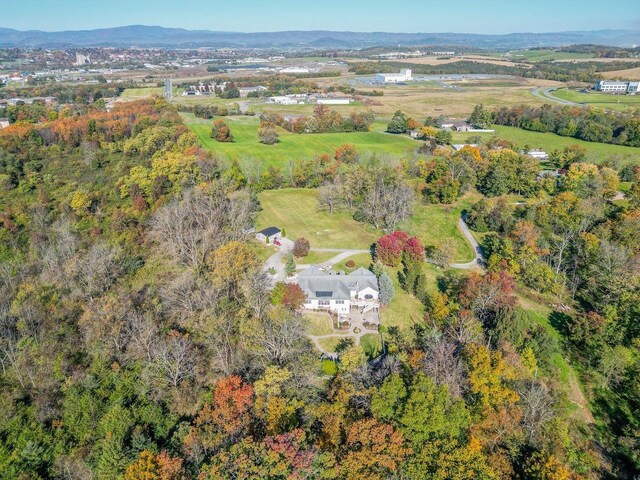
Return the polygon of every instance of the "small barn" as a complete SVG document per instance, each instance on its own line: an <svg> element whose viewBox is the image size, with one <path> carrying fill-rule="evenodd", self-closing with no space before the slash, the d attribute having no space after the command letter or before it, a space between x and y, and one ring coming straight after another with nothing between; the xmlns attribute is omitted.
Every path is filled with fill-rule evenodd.
<svg viewBox="0 0 640 480"><path fill-rule="evenodd" d="M268 227L256 233L256 239L257 239L266 243L272 243L282 237L282 231L276 227Z"/></svg>

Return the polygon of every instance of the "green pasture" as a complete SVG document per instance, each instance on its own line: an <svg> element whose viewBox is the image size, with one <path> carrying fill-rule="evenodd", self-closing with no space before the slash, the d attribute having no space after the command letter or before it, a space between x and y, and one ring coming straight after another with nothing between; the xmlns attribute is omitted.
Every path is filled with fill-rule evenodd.
<svg viewBox="0 0 640 480"><path fill-rule="evenodd" d="M257 136L257 132L259 125L259 119L252 117L226 117L225 119L234 137L234 143L219 143L209 137L212 121L197 119L191 115L185 115L188 126L195 132L204 147L227 158L239 160L249 158L261 161L264 166L286 166L288 162L312 158L323 153L333 154L338 147L344 144L353 144L361 153L368 152L374 152L380 154L401 155L415 150L419 147L419 143L405 136L395 136L376 131L364 132L315 134L292 134L280 128L280 142L275 145L265 145L260 143Z"/></svg>
<svg viewBox="0 0 640 480"><path fill-rule="evenodd" d="M469 139L475 136L480 136L483 141L490 139L494 135L512 142L521 148L527 145L532 149L541 148L548 152L555 150L561 150L570 145L580 145L588 151L588 160L598 164L613 155L629 162L640 163L640 148L609 144L588 142L570 137L565 137L550 133L544 133L524 130L516 127L500 126L492 126L496 133L483 133L479 134L466 132L453 132L453 143L464 143Z"/></svg>
<svg viewBox="0 0 640 480"><path fill-rule="evenodd" d="M640 96L636 95L617 95L593 92L587 93L571 89L564 88L549 92L550 96L588 106L592 106L611 110L622 111L631 113L640 108Z"/></svg>

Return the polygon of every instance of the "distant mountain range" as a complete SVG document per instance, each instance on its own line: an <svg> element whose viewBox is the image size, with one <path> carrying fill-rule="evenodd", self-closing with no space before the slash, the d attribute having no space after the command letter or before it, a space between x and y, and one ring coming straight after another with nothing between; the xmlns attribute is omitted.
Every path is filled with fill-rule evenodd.
<svg viewBox="0 0 640 480"><path fill-rule="evenodd" d="M488 49L503 50L533 47L549 47L576 44L594 44L627 47L640 43L640 32L627 30L608 30L541 33L515 33L503 35L462 34L454 33L409 33L313 31L294 31L251 33L222 32L135 25L121 27L90 30L47 32L35 30L28 31L0 28L0 47L32 47L55 48L100 47L151 47L174 48L210 47L255 48L298 48L302 47L319 48L362 48L378 46L456 45Z"/></svg>

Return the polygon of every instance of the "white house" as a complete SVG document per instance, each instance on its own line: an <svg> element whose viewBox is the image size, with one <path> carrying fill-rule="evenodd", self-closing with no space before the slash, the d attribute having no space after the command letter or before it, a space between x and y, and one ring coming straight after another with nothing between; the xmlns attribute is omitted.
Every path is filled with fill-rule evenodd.
<svg viewBox="0 0 640 480"><path fill-rule="evenodd" d="M409 69L404 69L397 73L388 73L376 74L375 79L376 82L385 83L398 83L410 81L412 80L412 71Z"/></svg>
<svg viewBox="0 0 640 480"><path fill-rule="evenodd" d="M256 233L256 239L257 239L266 243L272 243L276 240L280 239L282 236L281 230L275 227L268 227Z"/></svg>
<svg viewBox="0 0 640 480"><path fill-rule="evenodd" d="M9 127L10 124L8 119L6 118L0 118L0 129L3 129Z"/></svg>
<svg viewBox="0 0 640 480"><path fill-rule="evenodd" d="M379 290L377 278L373 273L363 268L358 269L348 275L343 272L337 273L332 270L324 271L314 266L299 273L296 282L306 294L307 298L304 308L311 310L320 310L324 309L332 311L340 315L348 315L352 308L361 308L365 311L379 308Z"/></svg>

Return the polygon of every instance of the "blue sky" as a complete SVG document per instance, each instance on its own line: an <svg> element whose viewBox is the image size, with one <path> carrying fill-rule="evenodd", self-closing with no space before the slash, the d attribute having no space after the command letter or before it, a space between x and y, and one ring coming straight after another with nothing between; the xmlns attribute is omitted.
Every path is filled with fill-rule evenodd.
<svg viewBox="0 0 640 480"><path fill-rule="evenodd" d="M137 24L200 29L249 32L291 30L333 30L411 32L505 33L518 32L542 32L617 28L640 30L640 14L635 0L620 0L611 3L610 10L603 1L585 0L476 0L472 1L420 0L407 1L385 0L100 0L0 0L0 27L23 30L36 29L51 31L101 28Z"/></svg>

